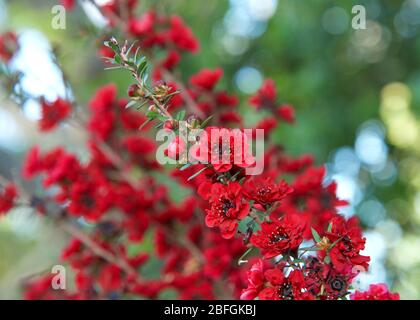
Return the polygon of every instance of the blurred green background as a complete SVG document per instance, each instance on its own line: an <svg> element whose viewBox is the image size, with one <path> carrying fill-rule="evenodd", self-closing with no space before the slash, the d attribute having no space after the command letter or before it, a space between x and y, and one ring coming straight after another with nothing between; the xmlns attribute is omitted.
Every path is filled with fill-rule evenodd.
<svg viewBox="0 0 420 320"><path fill-rule="evenodd" d="M420 127L420 59L420 0L390 1L367 0L347 1L244 0L219 1L142 0L138 9L139 13L153 5L167 12L179 14L185 19L201 42L200 54L186 56L180 67L184 80L202 67L223 67L224 73L223 84L242 97L241 111L250 122L259 117L246 103L247 97L255 91L266 77L273 78L277 84L281 101L292 103L296 107L297 125L282 125L275 131L275 140L293 154L313 153L319 164L327 163L329 178L337 181L339 196L350 201L351 205L342 211L347 217L357 213L366 229L367 245L366 251L372 258L371 271L357 279L357 285L364 287L370 282L386 282L405 299L420 299ZM67 30L52 30L51 25L51 8L57 1L37 0L0 1L0 30L17 29L22 50L12 63L16 69L24 71L27 88L37 95L43 93L50 97L63 93L60 77L47 54L53 47L69 78L79 102L84 106L97 86L113 81L117 83L123 95L130 79L124 72L103 72L103 66L95 55L99 43L90 32L95 29L85 17L90 8L78 8L67 16ZM18 281L24 275L48 269L56 260L65 238L51 227L24 212L18 210L0 221L0 298L18 297ZM53 146L65 140L71 148L78 150L78 139L62 128L59 132L41 136L35 132L34 120L39 116L39 105L29 100L22 111L18 112L0 100L0 174L9 176L17 167L26 149L33 143ZM352 29L353 5L363 5L366 10L366 30Z"/></svg>

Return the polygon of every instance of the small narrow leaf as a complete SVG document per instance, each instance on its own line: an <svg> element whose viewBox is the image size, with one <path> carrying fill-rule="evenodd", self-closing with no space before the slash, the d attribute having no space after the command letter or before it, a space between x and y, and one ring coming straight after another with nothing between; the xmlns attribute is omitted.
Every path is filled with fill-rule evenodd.
<svg viewBox="0 0 420 320"><path fill-rule="evenodd" d="M186 113L186 111L184 110L182 110L178 112L175 117L176 120L180 121L184 120Z"/></svg>
<svg viewBox="0 0 420 320"><path fill-rule="evenodd" d="M210 116L204 120L201 124L201 128L205 128L208 123L210 122L213 117L213 115Z"/></svg>
<svg viewBox="0 0 420 320"><path fill-rule="evenodd" d="M138 104L138 101L134 100L132 100L128 102L125 107L126 109L129 108L130 108Z"/></svg>
<svg viewBox="0 0 420 320"><path fill-rule="evenodd" d="M311 228L311 231L314 239L317 243L321 241L321 238L317 231L313 228Z"/></svg>
<svg viewBox="0 0 420 320"><path fill-rule="evenodd" d="M139 130L141 130L149 123L154 119L150 119L150 118L146 120L139 128Z"/></svg>
<svg viewBox="0 0 420 320"><path fill-rule="evenodd" d="M208 168L206 167L204 167L197 172L188 178L187 181L189 181L195 178L199 175Z"/></svg>
<svg viewBox="0 0 420 320"><path fill-rule="evenodd" d="M239 266L243 264L248 262L248 260L244 260L244 259L254 248L255 247L251 247L247 249L244 253L238 260L238 264Z"/></svg>
<svg viewBox="0 0 420 320"><path fill-rule="evenodd" d="M327 232L331 232L332 230L332 222L330 222L327 229Z"/></svg>
<svg viewBox="0 0 420 320"><path fill-rule="evenodd" d="M190 163L184 165L178 170L183 171L193 165Z"/></svg>

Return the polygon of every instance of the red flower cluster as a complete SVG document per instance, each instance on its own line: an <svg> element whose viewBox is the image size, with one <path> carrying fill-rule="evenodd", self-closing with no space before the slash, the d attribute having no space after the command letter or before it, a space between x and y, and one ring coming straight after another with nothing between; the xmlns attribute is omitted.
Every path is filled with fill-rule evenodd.
<svg viewBox="0 0 420 320"><path fill-rule="evenodd" d="M390 292L385 284L374 284L370 285L368 290L364 292L357 291L350 296L352 300L399 300L400 298L399 294L397 293L392 293Z"/></svg>
<svg viewBox="0 0 420 320"><path fill-rule="evenodd" d="M31 205L45 217L57 220L64 230L72 234L72 239L62 253L61 260L73 269L75 276L75 292L51 291L51 274L25 282L25 297L29 299L112 299L136 296L144 298L159 298L167 292L174 292L180 299L203 299L226 298L290 300L346 299L358 270L368 269L369 257L361 255L365 242L357 218L344 219L335 208L346 203L337 199L334 184L324 187L325 167L315 167L312 156L290 157L280 145L272 145L263 153L264 173L260 176L247 176L244 171L257 161L249 149L253 138L245 135L242 118L235 108L240 100L236 96L217 89L223 73L221 69L203 69L190 77L185 85L172 73L186 52L195 53L199 47L198 41L180 17L164 15L154 11L146 11L139 18L135 14L136 0L122 1L113 0L100 8L110 25L131 40L139 40L138 45L151 57L163 57L153 63L152 80L165 80L167 85L151 85L173 95L163 110L156 107L162 100L153 100L147 116L126 108L128 100L118 98L117 87L112 84L99 88L89 102L90 117L84 126L88 134L87 153L83 160L61 147L48 151L35 147L28 153L23 169L23 176L28 179L41 175L43 187L49 189L45 196L32 196ZM177 131L178 120L169 115L175 108L184 108L188 125L195 128L204 127L203 120L211 118L212 124L192 143L177 138L167 147L166 156L177 160L184 149L190 149L195 161L170 172L159 166L155 158L156 145L154 127ZM271 144L270 135L280 119L290 124L295 120L293 107L277 101L276 87L272 80L266 80L258 92L249 99L251 105L269 115L253 127L265 129L264 141ZM69 102L59 99L53 103L42 102L41 132L53 129L71 113ZM356 292L350 297L354 299L395 299L399 295L389 293L383 285L376 285L366 293ZM10 184L0 194L0 212L6 212L16 205L17 190ZM129 96L133 101L139 96L137 83L129 88ZM147 117L156 109L162 111L154 120ZM110 57L116 53L108 48L105 54ZM142 126L148 120L160 122ZM241 266L249 260L251 268ZM72 7L73 3L66 1L66 7Z"/></svg>

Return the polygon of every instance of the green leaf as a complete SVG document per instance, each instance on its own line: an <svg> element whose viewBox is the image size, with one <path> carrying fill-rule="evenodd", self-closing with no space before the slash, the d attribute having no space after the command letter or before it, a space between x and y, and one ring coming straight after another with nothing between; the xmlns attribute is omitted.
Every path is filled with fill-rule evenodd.
<svg viewBox="0 0 420 320"><path fill-rule="evenodd" d="M203 128L205 128L210 121L213 117L213 115L211 115L202 122L200 127Z"/></svg>
<svg viewBox="0 0 420 320"><path fill-rule="evenodd" d="M243 259L250 253L251 253L254 248L255 247L251 247L247 249L238 260L238 265L240 265L244 263L247 263L248 261Z"/></svg>
<svg viewBox="0 0 420 320"><path fill-rule="evenodd" d="M332 230L332 222L330 222L327 229L327 232L331 232Z"/></svg>
<svg viewBox="0 0 420 320"><path fill-rule="evenodd" d="M134 47L134 45L139 41L134 41L130 46L126 52L126 54L128 57L131 51Z"/></svg>
<svg viewBox="0 0 420 320"><path fill-rule="evenodd" d="M115 52L118 52L119 50L119 49L118 45L117 45L111 41L106 41L105 40L104 45L110 48Z"/></svg>
<svg viewBox="0 0 420 320"><path fill-rule="evenodd" d="M189 181L195 178L199 175L208 168L206 167L204 167L197 172L188 178L187 181Z"/></svg>
<svg viewBox="0 0 420 320"><path fill-rule="evenodd" d="M140 59L137 63L137 69L136 71L140 78L142 78L142 77L147 70L148 63L145 57L141 57Z"/></svg>
<svg viewBox="0 0 420 320"><path fill-rule="evenodd" d="M146 115L149 119L156 119L158 117L159 113L155 111L148 111Z"/></svg>
<svg viewBox="0 0 420 320"><path fill-rule="evenodd" d="M324 259L324 262L328 264L331 262L330 256L326 256Z"/></svg>
<svg viewBox="0 0 420 320"><path fill-rule="evenodd" d="M190 163L189 163L184 165L178 170L182 171L190 167L191 166L193 165Z"/></svg>
<svg viewBox="0 0 420 320"><path fill-rule="evenodd" d="M140 104L137 108L137 110L139 110L146 105L148 101L146 100L145 100L141 103Z"/></svg>
<svg viewBox="0 0 420 320"><path fill-rule="evenodd" d="M138 101L134 100L132 100L128 102L125 107L126 109L129 108L130 108L138 104Z"/></svg>
<svg viewBox="0 0 420 320"><path fill-rule="evenodd" d="M182 110L178 112L175 117L176 120L180 121L184 120L186 113L186 111L184 110Z"/></svg>
<svg viewBox="0 0 420 320"><path fill-rule="evenodd" d="M314 239L317 243L321 241L321 238L317 231L313 228L311 228L311 231Z"/></svg>
<svg viewBox="0 0 420 320"><path fill-rule="evenodd" d="M114 59L117 64L121 64L122 62L122 57L118 54L117 53L114 57Z"/></svg>

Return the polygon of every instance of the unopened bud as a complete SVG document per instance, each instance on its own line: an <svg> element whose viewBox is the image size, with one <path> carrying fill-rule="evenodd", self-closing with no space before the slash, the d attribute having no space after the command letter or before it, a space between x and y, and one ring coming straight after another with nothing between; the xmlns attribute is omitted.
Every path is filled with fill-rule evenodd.
<svg viewBox="0 0 420 320"><path fill-rule="evenodd" d="M164 122L163 127L165 129L169 131L171 131L177 128L178 124L178 121L174 120L168 120Z"/></svg>
<svg viewBox="0 0 420 320"><path fill-rule="evenodd" d="M187 123L191 125L192 128L195 128L199 127L200 123L200 122L197 116L194 115L190 115L187 119Z"/></svg>

